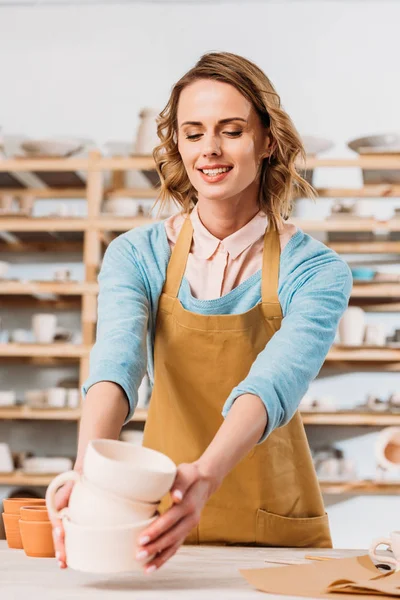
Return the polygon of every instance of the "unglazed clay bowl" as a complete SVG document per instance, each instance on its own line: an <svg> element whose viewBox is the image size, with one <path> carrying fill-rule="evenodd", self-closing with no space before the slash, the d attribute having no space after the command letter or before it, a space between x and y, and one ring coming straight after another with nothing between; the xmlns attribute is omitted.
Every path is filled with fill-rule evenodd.
<svg viewBox="0 0 400 600"><path fill-rule="evenodd" d="M159 503L151 503L135 502L108 492L93 485L76 471L69 471L54 478L48 487L46 494L47 507L52 520L66 516L74 523L87 526L115 526L140 522L147 520L155 515ZM55 498L57 490L68 481L75 481L69 500L68 507L58 511L56 507Z"/></svg>
<svg viewBox="0 0 400 600"><path fill-rule="evenodd" d="M95 486L119 496L136 501L152 503L159 502L171 488L176 475L176 465L170 458L163 454L154 450L115 440L100 439L89 442L84 458L83 471L85 478Z"/></svg>
<svg viewBox="0 0 400 600"><path fill-rule="evenodd" d="M32 557L37 557L50 558L55 556L55 552L52 534L52 523L48 520L43 521L33 520L26 520L20 519L19 523L22 545L26 555Z"/></svg>
<svg viewBox="0 0 400 600"><path fill-rule="evenodd" d="M20 516L20 511L21 507L30 506L40 506L45 507L45 499L39 498L20 498L16 497L14 498L7 498L3 499L4 512L8 514L13 514L18 516L18 519Z"/></svg>
<svg viewBox="0 0 400 600"><path fill-rule="evenodd" d="M22 549L23 547L20 533L19 522L19 514L10 514L3 512L2 514L5 532L7 543L9 548L18 549Z"/></svg>
<svg viewBox="0 0 400 600"><path fill-rule="evenodd" d="M154 521L156 517L136 524L113 527L89 527L76 524L64 516L63 523L65 534L65 542L66 560L68 567L80 571L96 573L114 573L138 570L153 557L149 557L145 562L136 561L137 541L142 532Z"/></svg>
<svg viewBox="0 0 400 600"><path fill-rule="evenodd" d="M27 521L50 521L48 510L45 506L39 505L41 506L25 506L21 507L20 512L20 519Z"/></svg>

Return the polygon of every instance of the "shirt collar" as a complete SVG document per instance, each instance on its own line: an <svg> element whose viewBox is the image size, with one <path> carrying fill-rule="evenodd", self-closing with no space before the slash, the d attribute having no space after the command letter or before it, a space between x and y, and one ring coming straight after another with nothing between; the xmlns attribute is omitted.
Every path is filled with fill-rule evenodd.
<svg viewBox="0 0 400 600"><path fill-rule="evenodd" d="M198 212L196 205L192 211L190 216L193 227L193 250L199 258L208 259L214 254L220 244L222 244L232 259L236 258L247 248L264 235L268 222L268 218L264 212L260 211L243 227L223 240L217 238L208 231L201 221Z"/></svg>

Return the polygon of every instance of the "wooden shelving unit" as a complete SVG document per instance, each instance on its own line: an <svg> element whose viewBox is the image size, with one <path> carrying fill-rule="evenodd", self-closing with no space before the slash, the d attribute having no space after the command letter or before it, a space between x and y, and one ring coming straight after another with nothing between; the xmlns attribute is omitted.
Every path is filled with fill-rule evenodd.
<svg viewBox="0 0 400 600"><path fill-rule="evenodd" d="M53 252L82 251L85 274L83 282L0 281L0 305L13 307L26 306L50 307L55 310L75 308L81 311L82 344L0 344L0 356L3 361L17 361L49 366L71 363L78 364L80 385L88 376L88 359L90 350L94 342L98 291L97 276L101 263L102 249L115 236L132 228L156 221L147 217L121 217L100 214L104 198L128 197L156 199L157 188L125 188L123 173L131 169L155 174L152 156L138 156L111 158L104 157L98 152L92 152L87 158L49 159L13 159L0 161L0 193L14 193L19 196L32 195L39 199L62 199L87 198L87 217L51 217L29 218L13 215L0 217L0 231L9 232L13 241L0 240L0 251L20 253L49 250ZM333 347L327 356L326 365L332 368L349 369L375 369L390 371L400 371L400 348L367 349L348 349ZM400 232L400 218L387 221L361 218L329 218L322 221L293 219L293 223L308 233L319 232ZM371 311L400 311L400 281L391 283L370 282L354 285L351 302ZM385 414L347 413L310 413L301 415L306 425L359 426L382 426L400 424L400 415ZM400 156L361 156L354 159L309 159L301 168L313 169L320 168L400 169ZM380 185L368 185L358 188L321 188L317 190L321 198L400 198L400 185ZM80 410L36 410L25 407L0 408L0 419L12 420L79 421ZM400 253L400 240L327 242L331 248L343 254ZM361 493L399 493L400 484L384 484L365 481L345 483L321 483L324 494ZM47 485L52 476L34 476L16 472L10 475L0 473L0 485ZM42 186L36 189L26 188L18 182L18 172L32 172L41 180ZM146 411L137 410L132 420L143 423L146 419ZM105 172L111 172L111 185L106 189L104 179Z"/></svg>
<svg viewBox="0 0 400 600"><path fill-rule="evenodd" d="M335 495L351 494L354 495L398 495L400 492L400 482L398 483L377 482L366 480L358 480L360 481L342 482L320 482L321 489L324 494Z"/></svg>

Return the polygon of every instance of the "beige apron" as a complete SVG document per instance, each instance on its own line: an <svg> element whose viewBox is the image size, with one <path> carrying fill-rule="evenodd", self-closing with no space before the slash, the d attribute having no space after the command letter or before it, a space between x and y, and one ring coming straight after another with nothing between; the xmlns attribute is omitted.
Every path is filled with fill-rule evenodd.
<svg viewBox="0 0 400 600"><path fill-rule="evenodd" d="M262 302L243 314L223 315L203 315L186 310L177 297L190 251L193 233L191 221L186 218L171 256L157 315L154 356L155 378L144 436L144 445L164 453L178 464L197 460L210 443L223 421L221 410L232 389L246 377L253 362L281 325L282 315L278 297L278 283L280 256L279 235L275 229L265 232L262 274ZM199 524L187 538L186 543L208 543L300 547L331 547L329 526L300 414L296 413L288 424L276 430L262 443L256 446L226 477L221 486L204 507ZM170 500L165 498L162 504L162 511L168 507Z"/></svg>

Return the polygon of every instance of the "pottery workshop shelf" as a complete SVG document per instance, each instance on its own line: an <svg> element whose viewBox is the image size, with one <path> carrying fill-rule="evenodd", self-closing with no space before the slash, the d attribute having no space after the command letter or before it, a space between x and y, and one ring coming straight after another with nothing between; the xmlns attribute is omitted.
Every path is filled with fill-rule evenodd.
<svg viewBox="0 0 400 600"><path fill-rule="evenodd" d="M319 412L301 413L302 420L304 425L343 426L370 426L374 427L400 426L400 414L383 413L360 413L348 411L339 412Z"/></svg>
<svg viewBox="0 0 400 600"><path fill-rule="evenodd" d="M36 409L25 406L13 406L11 407L0 407L0 420L27 420L72 421L79 420L81 413L80 409L76 410L70 409ZM141 409L137 409L130 421L133 422L146 422L147 410Z"/></svg>
<svg viewBox="0 0 400 600"><path fill-rule="evenodd" d="M361 481L341 482L320 482L321 491L325 494L336 495L346 494L359 495L398 495L400 492L400 482L398 483L376 482L368 480L359 480Z"/></svg>
<svg viewBox="0 0 400 600"><path fill-rule="evenodd" d="M0 160L0 195L9 193L23 199L27 195L41 200L86 199L87 217L60 216L32 217L9 213L0 215L0 232L7 232L0 239L0 252L17 253L45 252L50 253L72 252L81 253L85 271L83 282L24 281L0 280L0 305L11 309L21 307L56 310L80 310L83 343L79 345L56 343L48 345L30 344L0 344L0 357L4 364L10 361L53 367L59 367L72 364L79 367L79 386L87 378L89 369L89 352L95 340L95 331L98 287L97 278L104 249L115 236L136 227L153 223L157 220L146 216L121 216L101 213L104 200L122 198L157 199L158 176L152 156L105 157L93 150L86 158L21 158ZM372 232L382 237L367 243L362 235L358 241L346 238L342 241L329 240L326 244L341 254L400 254L400 243L395 232L400 232L400 217L381 222L373 218L333 217L320 221L309 219L292 219L293 223L308 233L319 232ZM328 354L325 366L343 370L363 370L400 371L400 349L392 348L370 349L347 349L335 347ZM400 311L400 282L382 283L373 281L354 284L351 302L374 311ZM400 424L400 415L338 412L302 414L305 425L350 425L381 426ZM329 159L309 158L301 168L400 169L400 156L363 156L353 159ZM25 406L0 407L0 420L78 422L81 409L31 409ZM375 198L382 202L387 198L400 198L400 185L365 185L359 188L317 188L320 198ZM325 493L398 493L400 486L384 485L369 482L325 483L320 486ZM0 475L0 485L48 485L52 475L32 475L16 472ZM127 187L125 172L136 170L143 172L152 186L144 188ZM147 410L137 410L131 422L145 423Z"/></svg>
<svg viewBox="0 0 400 600"><path fill-rule="evenodd" d="M91 348L83 345L62 343L46 344L14 343L8 343L6 344L0 344L0 357L26 357L31 358L35 357L74 358L80 358L88 356Z"/></svg>

